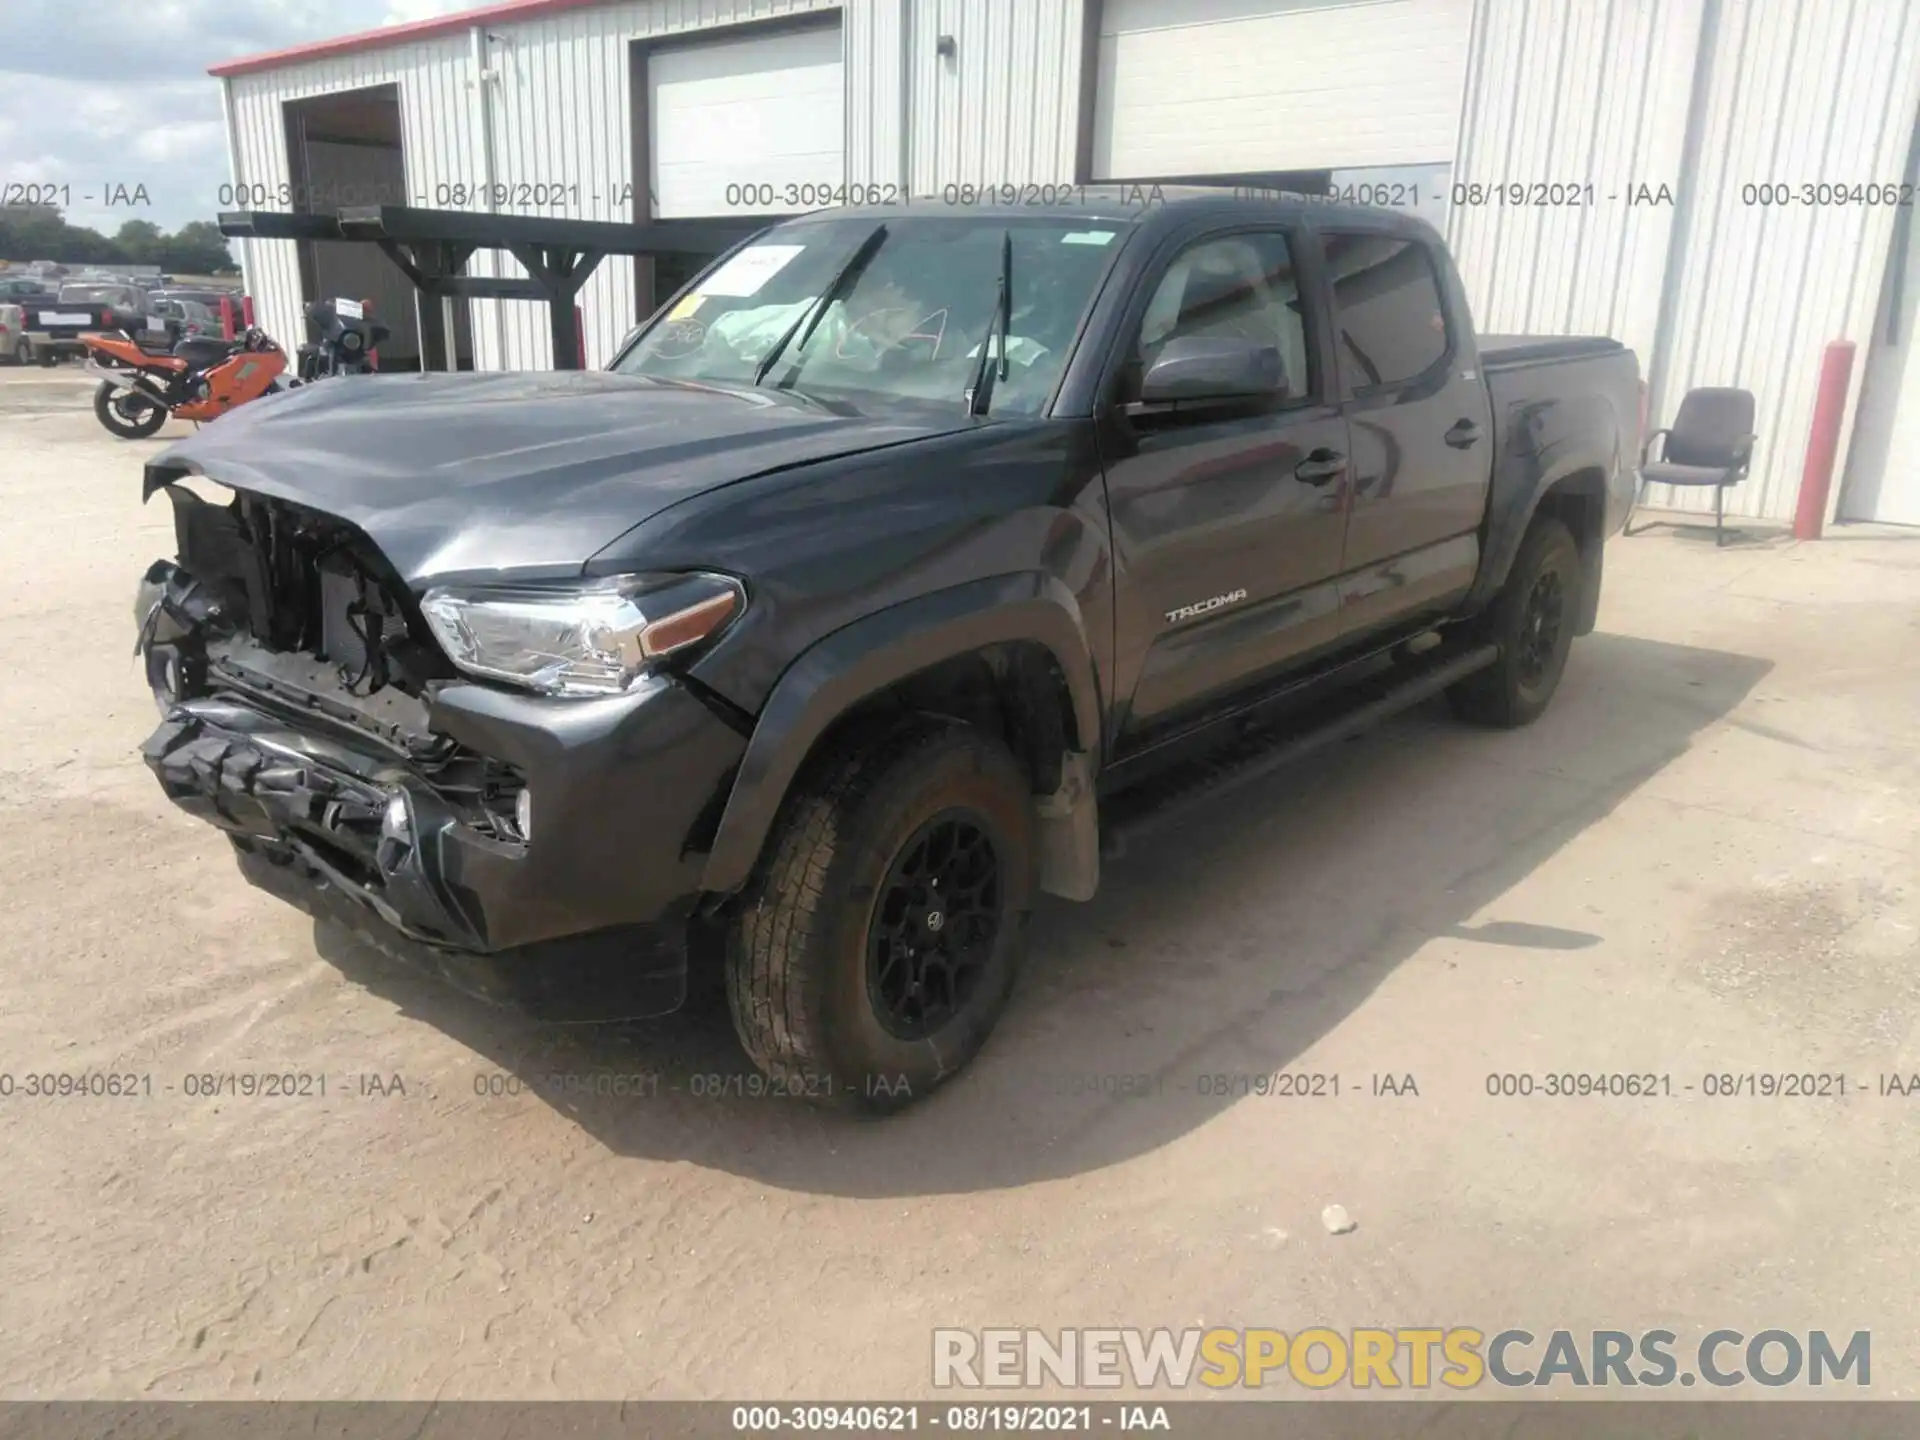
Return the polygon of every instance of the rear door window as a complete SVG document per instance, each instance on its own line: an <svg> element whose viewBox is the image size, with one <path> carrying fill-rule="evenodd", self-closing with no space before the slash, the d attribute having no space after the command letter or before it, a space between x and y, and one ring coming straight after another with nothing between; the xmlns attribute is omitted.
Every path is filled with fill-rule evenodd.
<svg viewBox="0 0 1920 1440"><path fill-rule="evenodd" d="M1426 245L1389 234L1326 232L1323 239L1335 310L1335 336L1341 359L1356 392L1391 387L1417 379L1442 361L1449 351L1448 321L1437 270Z"/></svg>

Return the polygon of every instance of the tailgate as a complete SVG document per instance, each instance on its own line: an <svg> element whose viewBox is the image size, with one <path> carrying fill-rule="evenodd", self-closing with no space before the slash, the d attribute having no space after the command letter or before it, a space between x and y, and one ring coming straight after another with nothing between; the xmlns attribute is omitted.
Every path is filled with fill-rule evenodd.
<svg viewBox="0 0 1920 1440"><path fill-rule="evenodd" d="M31 333L44 333L56 340L73 340L83 333L117 329L111 307L82 303L67 303L51 302L33 304L23 307L26 317L25 329Z"/></svg>

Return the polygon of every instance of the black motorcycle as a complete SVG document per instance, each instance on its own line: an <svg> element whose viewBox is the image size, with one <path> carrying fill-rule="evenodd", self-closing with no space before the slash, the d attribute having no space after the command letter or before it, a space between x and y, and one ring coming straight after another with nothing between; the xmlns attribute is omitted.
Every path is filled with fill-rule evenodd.
<svg viewBox="0 0 1920 1440"><path fill-rule="evenodd" d="M298 347L295 385L339 375L373 373L376 368L372 353L391 332L387 327L365 317L360 303L340 300L321 300L307 304L304 313L314 339Z"/></svg>

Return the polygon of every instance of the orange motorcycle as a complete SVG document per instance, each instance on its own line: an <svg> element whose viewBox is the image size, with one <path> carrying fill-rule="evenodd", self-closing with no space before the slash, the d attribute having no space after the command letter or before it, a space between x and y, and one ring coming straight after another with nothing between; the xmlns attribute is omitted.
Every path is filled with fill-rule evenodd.
<svg viewBox="0 0 1920 1440"><path fill-rule="evenodd" d="M101 380L93 401L96 416L110 433L125 439L147 438L160 429L170 415L199 422L211 420L282 385L279 379L288 367L288 356L265 332L250 326L237 340L192 335L175 343L145 341L130 330L122 334L92 333L81 337L89 353L85 371Z"/></svg>

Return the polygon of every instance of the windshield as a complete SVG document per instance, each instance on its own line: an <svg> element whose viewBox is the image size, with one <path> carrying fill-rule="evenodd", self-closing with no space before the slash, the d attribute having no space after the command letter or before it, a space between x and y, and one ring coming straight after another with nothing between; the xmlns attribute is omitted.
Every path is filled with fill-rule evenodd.
<svg viewBox="0 0 1920 1440"><path fill-rule="evenodd" d="M871 394L963 404L983 342L998 360L997 309L1004 237L1011 236L1012 301L1006 375L994 383L992 412L1035 415L1049 402L1080 324L1121 239L1120 229L1055 217L1006 220L977 216L801 221L776 228L707 272L615 365L621 373L750 385L768 353L840 277L835 297L811 325L794 332L762 383L814 394ZM871 251L865 263L841 274L865 243Z"/></svg>

